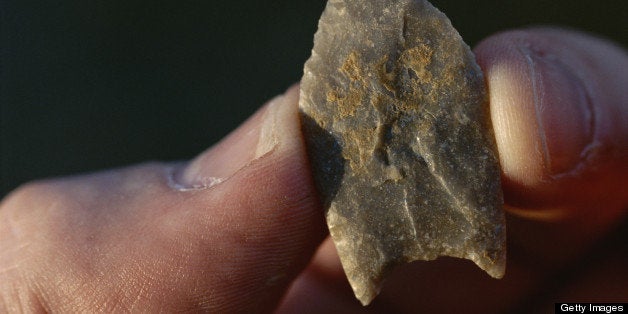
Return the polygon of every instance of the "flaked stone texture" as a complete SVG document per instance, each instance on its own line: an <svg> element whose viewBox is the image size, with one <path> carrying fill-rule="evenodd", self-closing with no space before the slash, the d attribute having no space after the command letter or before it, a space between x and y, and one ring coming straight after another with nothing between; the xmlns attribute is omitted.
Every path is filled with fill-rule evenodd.
<svg viewBox="0 0 628 314"><path fill-rule="evenodd" d="M300 105L303 127L315 180L325 206L327 222L347 276L357 298L366 305L378 294L383 280L395 266L415 260L432 260L442 255L470 259L495 278L503 276L505 265L505 226L498 160L488 109L487 93L483 75L471 52L445 15L424 0L330 0L319 22L311 58L306 62L301 86Z"/></svg>

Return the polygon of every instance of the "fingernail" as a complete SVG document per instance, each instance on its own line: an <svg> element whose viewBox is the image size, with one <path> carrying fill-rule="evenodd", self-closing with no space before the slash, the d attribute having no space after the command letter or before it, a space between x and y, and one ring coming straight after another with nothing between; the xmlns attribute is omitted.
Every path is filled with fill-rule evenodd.
<svg viewBox="0 0 628 314"><path fill-rule="evenodd" d="M528 63L532 81L536 116L539 132L541 147L544 157L546 171L551 177L572 172L583 160L583 153L588 145L593 142L593 125L594 121L592 105L585 85L578 75L553 55L526 47L521 50Z"/></svg>
<svg viewBox="0 0 628 314"><path fill-rule="evenodd" d="M282 97L273 98L273 100L220 142L204 152L182 168L174 171L171 177L172 185L179 190L202 189L212 187L223 182L232 176L239 170L272 151L278 145L278 138L275 131L277 107L281 105Z"/></svg>

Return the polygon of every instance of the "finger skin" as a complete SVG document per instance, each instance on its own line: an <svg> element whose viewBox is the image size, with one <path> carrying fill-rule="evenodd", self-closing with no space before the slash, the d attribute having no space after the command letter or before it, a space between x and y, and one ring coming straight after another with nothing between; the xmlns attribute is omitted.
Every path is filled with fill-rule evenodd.
<svg viewBox="0 0 628 314"><path fill-rule="evenodd" d="M628 185L625 180L628 173L628 95L622 82L628 81L628 56L624 50L609 42L586 34L568 30L545 28L533 28L496 34L481 42L475 50L478 61L486 75L490 93L491 111L502 167L503 185L507 212L511 214L508 226L510 250L516 249L521 256L537 256L526 266L545 271L558 268L573 260L621 222L628 212Z"/></svg>
<svg viewBox="0 0 628 314"><path fill-rule="evenodd" d="M628 56L625 51L610 42L585 34L567 30L544 28L534 28L497 34L481 42L475 50L479 62L485 73L490 92L491 110L503 172L505 200L511 207L523 210L516 212L540 217L562 219L579 215L608 215L607 220L615 220L618 214L628 206L628 186L625 181L628 171L628 94L625 90L625 84L628 80Z"/></svg>
<svg viewBox="0 0 628 314"><path fill-rule="evenodd" d="M233 157L235 173L219 184L207 188L181 189L172 175L189 164L150 163L91 174L31 183L12 193L0 206L0 310L38 310L66 312L117 311L171 312L185 310L221 313L270 312L275 307L292 281L305 266L326 234L323 217L312 183L301 137L297 114L298 86L259 112L273 110L277 140L270 150L248 162ZM219 156L225 145L217 145L196 159L209 163L215 160L223 162L229 158L203 158L207 154ZM254 124L266 123L264 119L253 118L238 130L260 130ZM234 135L232 145L249 145L253 142L246 136Z"/></svg>

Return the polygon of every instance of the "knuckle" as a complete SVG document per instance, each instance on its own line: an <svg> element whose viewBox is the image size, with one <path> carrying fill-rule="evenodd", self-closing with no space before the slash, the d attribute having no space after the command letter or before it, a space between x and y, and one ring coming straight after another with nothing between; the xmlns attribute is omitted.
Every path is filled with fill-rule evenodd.
<svg viewBox="0 0 628 314"><path fill-rule="evenodd" d="M53 228L55 224L55 217L62 215L73 208L75 202L70 194L57 181L40 181L28 183L21 186L8 195L4 201L0 204L0 224L5 225L7 231L13 234L16 240L23 239L41 238Z"/></svg>
<svg viewBox="0 0 628 314"><path fill-rule="evenodd" d="M36 181L24 184L9 194L2 203L1 209L5 210L16 209L20 211L28 211L28 209L34 209L48 206L51 204L57 204L61 202L66 203L69 199L68 193L64 192L59 183L51 180L46 181Z"/></svg>

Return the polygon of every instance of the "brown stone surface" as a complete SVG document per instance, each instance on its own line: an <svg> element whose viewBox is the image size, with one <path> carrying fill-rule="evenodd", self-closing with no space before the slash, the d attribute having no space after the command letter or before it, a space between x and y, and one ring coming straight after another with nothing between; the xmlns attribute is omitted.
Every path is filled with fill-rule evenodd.
<svg viewBox="0 0 628 314"><path fill-rule="evenodd" d="M499 167L489 114L486 88L482 73L470 50L445 16L425 0L330 0L320 20L311 57L305 65L301 88L300 106L304 132L315 179L325 207L327 222L345 271L357 298L366 305L377 295L385 277L395 266L415 260L432 260L442 255L470 259L494 277L502 277L505 266L505 223L503 214Z"/></svg>

